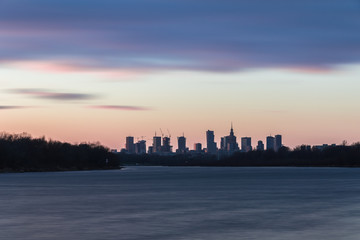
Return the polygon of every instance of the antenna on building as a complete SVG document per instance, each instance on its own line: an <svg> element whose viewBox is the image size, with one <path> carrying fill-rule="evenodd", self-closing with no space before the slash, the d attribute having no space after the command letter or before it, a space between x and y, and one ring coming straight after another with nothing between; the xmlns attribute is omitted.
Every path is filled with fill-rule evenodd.
<svg viewBox="0 0 360 240"><path fill-rule="evenodd" d="M234 135L233 126L233 122L231 120L231 126L230 135Z"/></svg>

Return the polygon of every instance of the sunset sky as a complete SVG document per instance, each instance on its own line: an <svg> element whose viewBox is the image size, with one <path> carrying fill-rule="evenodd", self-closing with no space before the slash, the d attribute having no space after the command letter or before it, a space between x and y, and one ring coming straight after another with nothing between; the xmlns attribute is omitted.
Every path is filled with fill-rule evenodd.
<svg viewBox="0 0 360 240"><path fill-rule="evenodd" d="M190 150L195 142L205 143L205 130L214 130L216 141L229 132L232 121L236 137L251 136L253 146L268 135L282 134L284 144L291 147L303 144L341 143L345 139L349 144L360 140L360 0L350 0L159 0L0 0L0 131L11 133L26 132L34 136L74 143L99 141L106 146L119 149L124 147L125 137L129 135L147 140L147 146L151 145L155 131L160 135L160 127L167 135L169 130L172 136L172 145L177 148L176 137L185 134Z"/></svg>

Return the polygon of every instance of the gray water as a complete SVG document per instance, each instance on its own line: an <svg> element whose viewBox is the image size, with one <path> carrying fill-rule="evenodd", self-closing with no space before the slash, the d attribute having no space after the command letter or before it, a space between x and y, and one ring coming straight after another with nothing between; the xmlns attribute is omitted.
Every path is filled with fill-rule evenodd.
<svg viewBox="0 0 360 240"><path fill-rule="evenodd" d="M78 240L107 239L152 239L156 240L199 239L221 240L232 239L272 239L277 240L318 239L360 239L360 169L340 168L219 168L183 167L129 167L123 170L104 171L41 173L0 174L0 239L37 239L74 239Z"/></svg>

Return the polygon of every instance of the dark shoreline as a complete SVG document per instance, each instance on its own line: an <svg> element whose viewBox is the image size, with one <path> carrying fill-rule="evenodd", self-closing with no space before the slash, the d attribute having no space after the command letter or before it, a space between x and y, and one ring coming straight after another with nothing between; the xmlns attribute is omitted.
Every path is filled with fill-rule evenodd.
<svg viewBox="0 0 360 240"><path fill-rule="evenodd" d="M24 169L19 170L5 169L0 169L0 174L13 173L31 173L52 172L67 172L86 171L99 171L105 170L103 171L112 170L120 170L126 167L124 166L118 166L120 167L108 168L90 169L28 169L24 170Z"/></svg>
<svg viewBox="0 0 360 240"><path fill-rule="evenodd" d="M97 171L120 170L125 169L128 167L168 167L172 168L181 167L186 167L190 168L193 167L216 168L360 168L360 166L342 166L337 165L321 166L314 165L298 166L288 166L284 165L280 166L269 165L259 166L261 165L253 166L250 165L246 166L225 166L205 165L125 165L117 168L95 169L70 169L66 170L62 169L56 170L49 170L43 169L19 171L9 170L4 169L0 170L0 175L2 174L21 173L45 173L68 172L72 172L93 171Z"/></svg>

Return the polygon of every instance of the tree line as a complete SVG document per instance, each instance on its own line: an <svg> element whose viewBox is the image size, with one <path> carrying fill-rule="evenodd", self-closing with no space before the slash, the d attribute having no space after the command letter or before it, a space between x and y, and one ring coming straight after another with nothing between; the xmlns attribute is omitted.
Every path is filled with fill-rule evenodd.
<svg viewBox="0 0 360 240"><path fill-rule="evenodd" d="M17 172L40 171L56 171L79 170L110 169L119 168L119 164L120 164L118 156L110 152L108 148L102 146L98 143L90 143L72 144L51 140L45 140L45 137L39 138L33 138L28 134L14 134L0 133L0 171L5 172Z"/></svg>

